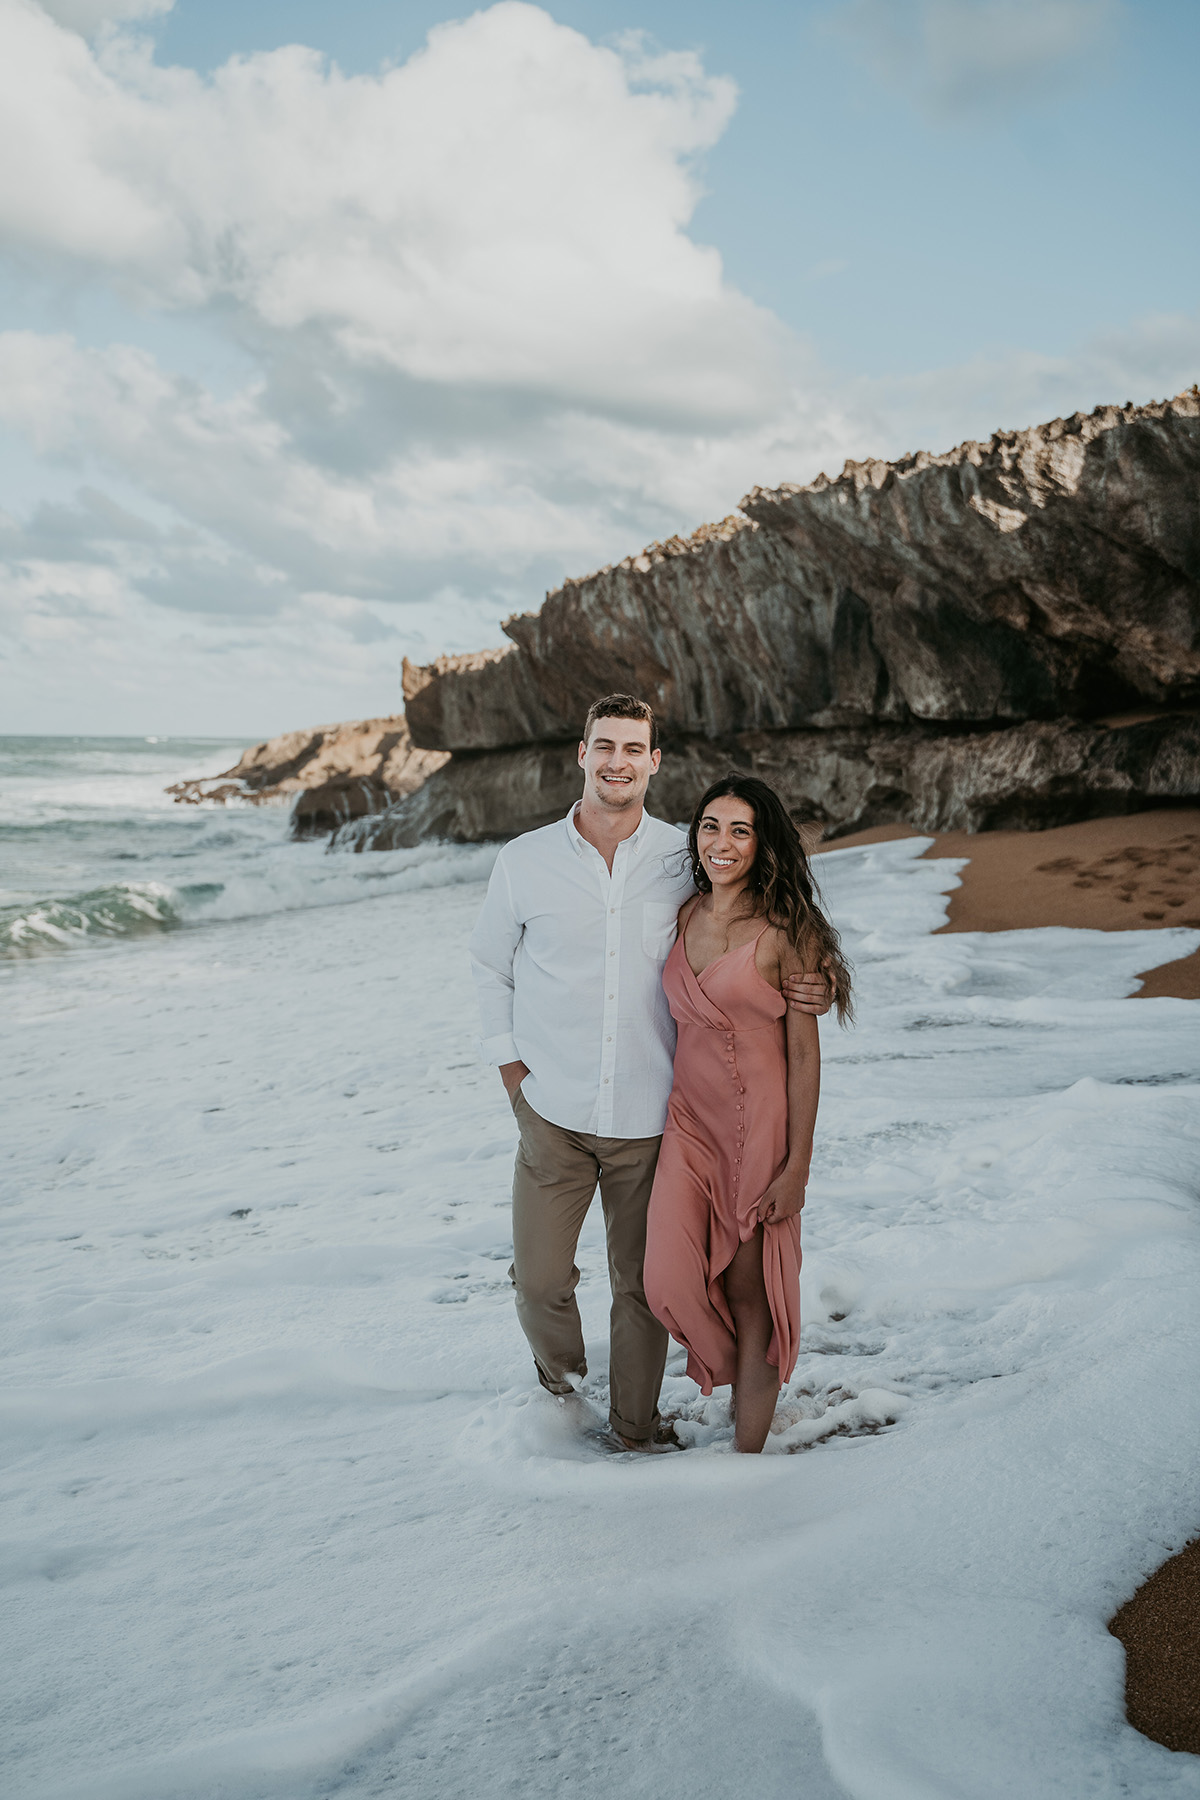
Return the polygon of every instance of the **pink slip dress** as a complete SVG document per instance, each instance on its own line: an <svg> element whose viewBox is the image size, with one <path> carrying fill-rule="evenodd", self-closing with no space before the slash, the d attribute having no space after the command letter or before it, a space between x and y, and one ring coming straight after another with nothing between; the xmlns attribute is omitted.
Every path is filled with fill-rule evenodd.
<svg viewBox="0 0 1200 1800"><path fill-rule="evenodd" d="M736 1379L736 1340L722 1278L740 1243L755 1236L757 1202L787 1160L788 1140L786 1002L754 966L757 941L725 952L697 976L688 963L681 933L663 970L663 985L678 1031L673 1086L649 1209L644 1288L651 1310L688 1352L687 1371L705 1394ZM779 1369L781 1385L792 1375L798 1354L800 1321L800 1216L763 1227L763 1272L774 1328L767 1359Z"/></svg>

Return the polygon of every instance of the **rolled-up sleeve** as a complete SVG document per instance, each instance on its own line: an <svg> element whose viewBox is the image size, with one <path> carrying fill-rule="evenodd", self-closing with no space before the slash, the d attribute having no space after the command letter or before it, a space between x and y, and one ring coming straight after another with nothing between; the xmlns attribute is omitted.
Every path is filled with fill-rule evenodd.
<svg viewBox="0 0 1200 1800"><path fill-rule="evenodd" d="M496 1066L520 1060L513 1036L514 959L524 928L516 913L506 861L502 851L493 868L485 900L470 941L471 967L476 986L482 1032L479 1044L482 1061Z"/></svg>

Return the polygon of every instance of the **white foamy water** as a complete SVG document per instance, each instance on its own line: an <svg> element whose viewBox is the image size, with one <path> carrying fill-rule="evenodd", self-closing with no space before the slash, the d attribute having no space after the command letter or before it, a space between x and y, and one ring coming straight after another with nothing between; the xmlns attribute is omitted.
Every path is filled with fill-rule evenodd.
<svg viewBox="0 0 1200 1800"><path fill-rule="evenodd" d="M933 936L957 865L919 860L920 839L822 858L823 885L859 970L860 1026L824 1026L825 1086L805 1229L802 1354L762 1459L733 1457L726 1394L703 1401L673 1355L663 1398L691 1449L655 1459L605 1458L585 1427L605 1415L608 1294L600 1219L589 1219L579 1257L590 1376L571 1413L536 1387L506 1281L513 1123L493 1072L478 1067L465 941L482 895L464 851L396 872L447 885L271 911L10 964L0 985L4 1255L0 1260L4 1791L42 1800L317 1800L321 1797L703 1800L750 1794L811 1800L1147 1800L1200 1794L1197 1762L1144 1740L1123 1721L1121 1650L1104 1623L1144 1576L1195 1530L1200 1053L1194 1002L1129 1000L1138 970L1192 949L1196 931Z"/></svg>
<svg viewBox="0 0 1200 1800"><path fill-rule="evenodd" d="M169 930L305 908L338 905L381 894L487 877L495 851L428 847L376 856L327 855L324 842L291 843L288 806L180 806L163 791L182 777L213 774L235 763L244 746L205 740L0 738L0 961L70 950L115 939L150 938Z"/></svg>

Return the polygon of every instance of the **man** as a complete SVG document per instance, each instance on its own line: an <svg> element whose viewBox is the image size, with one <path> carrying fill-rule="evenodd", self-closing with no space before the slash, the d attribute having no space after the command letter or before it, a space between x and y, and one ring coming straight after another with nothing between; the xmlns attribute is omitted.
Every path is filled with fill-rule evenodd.
<svg viewBox="0 0 1200 1800"><path fill-rule="evenodd" d="M674 939L678 908L693 891L685 834L644 811L647 788L662 759L652 709L633 696L614 694L597 701L588 714L577 757L584 774L584 794L564 820L520 836L501 849L470 946L483 1023L482 1054L497 1066L520 1127L513 1190L514 1283L518 1315L543 1386L558 1396L572 1392L586 1372L574 1257L584 1219L598 1183L605 1217L612 1304L610 1316L610 1428L620 1448L653 1448L668 1338L646 1304L642 1282L647 1209L671 1085L675 1030L661 987L661 971ZM828 985L823 976L808 976L789 986L790 1003L816 1015L829 1009Z"/></svg>

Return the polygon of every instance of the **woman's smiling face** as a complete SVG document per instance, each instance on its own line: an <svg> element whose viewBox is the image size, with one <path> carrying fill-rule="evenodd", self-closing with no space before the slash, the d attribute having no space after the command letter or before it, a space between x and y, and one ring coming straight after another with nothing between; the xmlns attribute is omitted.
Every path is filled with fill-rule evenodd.
<svg viewBox="0 0 1200 1800"><path fill-rule="evenodd" d="M753 870L758 848L754 809L749 803L731 796L720 796L713 800L702 816L697 829L697 844L702 864L714 890L736 888L748 882Z"/></svg>

